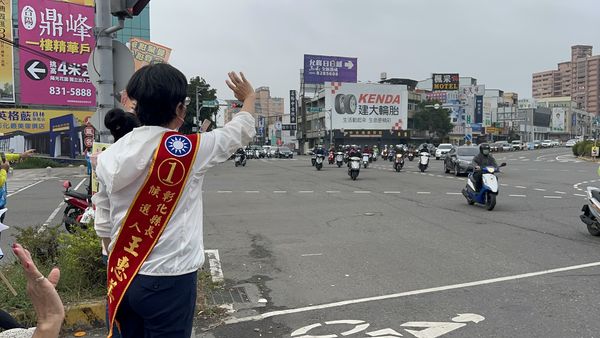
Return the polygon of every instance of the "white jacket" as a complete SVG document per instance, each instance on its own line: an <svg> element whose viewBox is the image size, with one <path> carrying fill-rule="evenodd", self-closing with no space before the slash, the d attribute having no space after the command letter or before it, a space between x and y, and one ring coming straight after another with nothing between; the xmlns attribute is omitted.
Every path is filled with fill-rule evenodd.
<svg viewBox="0 0 600 338"><path fill-rule="evenodd" d="M204 262L202 185L205 171L216 164L227 160L235 150L248 144L255 135L255 121L250 113L240 112L222 128L202 134L196 158L179 202L155 247L138 272L143 275L172 276L186 274L197 270ZM99 192L91 198L96 207L95 229L99 237L110 238L109 253L115 244L119 229L136 194L143 184L148 173L154 153L164 132L170 130L159 126L145 126L134 129L99 155L96 172L100 185Z"/></svg>

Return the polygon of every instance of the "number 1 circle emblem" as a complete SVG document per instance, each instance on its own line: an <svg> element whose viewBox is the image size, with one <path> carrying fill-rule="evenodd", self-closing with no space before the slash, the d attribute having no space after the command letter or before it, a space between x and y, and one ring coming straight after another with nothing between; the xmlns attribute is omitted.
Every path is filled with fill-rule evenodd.
<svg viewBox="0 0 600 338"><path fill-rule="evenodd" d="M159 181L165 185L170 186L174 186L178 184L183 180L186 175L186 169L182 162L176 159L167 159L162 162L159 165L157 173Z"/></svg>

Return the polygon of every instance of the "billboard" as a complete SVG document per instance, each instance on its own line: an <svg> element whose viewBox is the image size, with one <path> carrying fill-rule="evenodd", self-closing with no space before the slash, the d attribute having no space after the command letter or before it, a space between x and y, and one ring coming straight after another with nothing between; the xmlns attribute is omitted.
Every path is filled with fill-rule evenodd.
<svg viewBox="0 0 600 338"><path fill-rule="evenodd" d="M483 100L484 96L482 95L476 95L475 98L475 108L474 115L475 123L482 124L483 122Z"/></svg>
<svg viewBox="0 0 600 338"><path fill-rule="evenodd" d="M551 129L551 131L563 132L566 131L565 125L566 123L566 113L564 108L555 107L557 108L552 108Z"/></svg>
<svg viewBox="0 0 600 338"><path fill-rule="evenodd" d="M94 25L94 7L49 0L19 0L19 36L21 44L29 48L19 48L20 66L21 102L28 104L62 105L71 106L96 106L96 91L88 76L87 62L94 47L94 35L92 29Z"/></svg>
<svg viewBox="0 0 600 338"><path fill-rule="evenodd" d="M459 90L459 73L434 73L432 76L432 91L442 91L440 90L449 91L455 91Z"/></svg>
<svg viewBox="0 0 600 338"><path fill-rule="evenodd" d="M0 102L9 103L15 103L14 86L13 55L13 46L7 43L0 43ZM0 36L5 39L11 41L13 40L12 27L12 1L0 1Z"/></svg>
<svg viewBox="0 0 600 338"><path fill-rule="evenodd" d="M325 118L326 128L357 130L363 129L368 130L405 130L407 126L408 104L408 91L406 85L398 85L367 83L330 83L326 85L325 108L332 113L331 119L332 127L329 119Z"/></svg>
<svg viewBox="0 0 600 338"><path fill-rule="evenodd" d="M131 38L130 41L130 49L133 55L134 59L135 70L137 70L148 64L160 62L167 63L169 60L172 49L162 45L149 41L137 38Z"/></svg>
<svg viewBox="0 0 600 338"><path fill-rule="evenodd" d="M17 132L22 132L32 134L50 132L50 120L66 116L73 115L76 123L80 126L85 124L86 120L93 115L93 111L50 110L40 109L18 109L0 108L0 133L7 134ZM56 131L58 127L54 125L53 130Z"/></svg>
<svg viewBox="0 0 600 338"><path fill-rule="evenodd" d="M316 84L330 82L336 82L357 83L357 58L333 56L313 55L304 54L304 71L303 75L305 84Z"/></svg>
<svg viewBox="0 0 600 338"><path fill-rule="evenodd" d="M292 124L296 124L297 120L297 95L296 90L290 90L290 123Z"/></svg>

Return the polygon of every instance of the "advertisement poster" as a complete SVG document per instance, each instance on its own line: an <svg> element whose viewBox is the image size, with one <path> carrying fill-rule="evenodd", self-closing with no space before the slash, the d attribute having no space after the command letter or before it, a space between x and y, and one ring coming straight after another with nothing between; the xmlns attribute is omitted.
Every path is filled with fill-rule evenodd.
<svg viewBox="0 0 600 338"><path fill-rule="evenodd" d="M107 149L111 145L110 143L106 143L94 142L92 149L92 154L95 154L103 151ZM92 185L92 194L93 194L97 193L99 189L99 185L96 174L95 170L92 170L91 187Z"/></svg>
<svg viewBox="0 0 600 338"><path fill-rule="evenodd" d="M442 90L447 91L459 91L459 73L434 73L432 76L432 91L440 91Z"/></svg>
<svg viewBox="0 0 600 338"><path fill-rule="evenodd" d="M133 55L134 59L135 70L139 69L146 65L159 62L166 63L169 61L170 55L172 50L169 48L153 42L137 38L132 38L130 41L130 49Z"/></svg>
<svg viewBox="0 0 600 338"><path fill-rule="evenodd" d="M554 131L560 132L564 132L566 130L565 126L566 116L565 109L563 108L552 108L551 130Z"/></svg>
<svg viewBox="0 0 600 338"><path fill-rule="evenodd" d="M89 111L77 111L55 110L18 109L0 108L0 133L7 134L18 132L22 132L30 134L44 133L50 131L50 120L70 115L73 115L78 125L84 125L87 117L88 118L95 112Z"/></svg>
<svg viewBox="0 0 600 338"><path fill-rule="evenodd" d="M0 102L7 103L15 103L14 86L13 55L13 46L6 43L0 43ZM12 27L12 1L6 0L0 0L0 36L5 39L12 41L13 40Z"/></svg>
<svg viewBox="0 0 600 338"><path fill-rule="evenodd" d="M374 130L406 130L407 126L408 104L408 91L406 85L397 85L366 83L331 83L326 85L326 93L325 102L326 110L331 111L331 121L333 129L361 130L359 129ZM331 129L330 118L325 119L327 129Z"/></svg>
<svg viewBox="0 0 600 338"><path fill-rule="evenodd" d="M21 44L28 48L19 48L20 65L19 69L21 85L21 102L27 104L63 105L68 106L96 106L95 89L88 76L88 60L94 46L94 35L92 29L94 25L94 8L89 6L74 4L67 2L44 0L19 0L19 36Z"/></svg>
<svg viewBox="0 0 600 338"><path fill-rule="evenodd" d="M304 54L304 83L309 84L320 84L328 82L336 82L357 83L357 58L333 56L315 55Z"/></svg>

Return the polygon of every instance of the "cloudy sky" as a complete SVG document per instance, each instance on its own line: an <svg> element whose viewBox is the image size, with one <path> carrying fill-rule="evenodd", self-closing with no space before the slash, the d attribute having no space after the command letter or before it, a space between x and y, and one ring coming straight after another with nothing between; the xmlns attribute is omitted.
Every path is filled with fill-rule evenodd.
<svg viewBox="0 0 600 338"><path fill-rule="evenodd" d="M600 1L596 0L210 0L152 0L151 5L151 35L153 41L172 47L171 63L182 70L187 77L202 76L217 89L219 98L225 99L233 97L224 82L228 70L243 70L254 86L270 86L273 95L287 98L289 90L299 88L299 71L303 63L303 53L358 57L358 80L363 81L377 81L381 72L387 72L389 77L402 77L420 80L429 77L432 72L458 72L462 76L473 76L488 87L517 92L522 98L531 96L531 73L554 68L558 62L570 60L570 46L577 44L594 45L594 54L600 54Z"/></svg>

